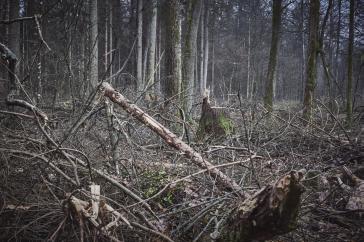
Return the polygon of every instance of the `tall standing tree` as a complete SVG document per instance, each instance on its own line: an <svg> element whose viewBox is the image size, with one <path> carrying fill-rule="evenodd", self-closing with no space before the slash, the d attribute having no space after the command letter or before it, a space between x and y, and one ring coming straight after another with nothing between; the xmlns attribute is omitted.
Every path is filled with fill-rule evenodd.
<svg viewBox="0 0 364 242"><path fill-rule="evenodd" d="M19 22L14 22L9 25L8 30L8 40L9 44L8 45L9 49L13 52L18 59L20 58L20 27ZM15 94L17 91L16 76L18 75L19 71L19 65L14 61L9 63L11 64L10 70L11 72L9 78L9 82L8 93ZM9 1L9 15L8 15L10 20L14 19L19 18L19 0L11 0L13 1Z"/></svg>
<svg viewBox="0 0 364 242"><path fill-rule="evenodd" d="M199 22L202 5L202 0L189 0L188 2L186 24L186 28L183 58L183 65L182 69L183 73L183 81L182 86L186 96L183 101L183 105L185 113L187 113L191 110L192 106L192 99L194 91L194 78L195 64L197 45L197 38Z"/></svg>
<svg viewBox="0 0 364 242"><path fill-rule="evenodd" d="M282 0L273 0L273 6L272 29L272 37L271 42L269 62L268 66L267 79L265 95L264 100L265 107L270 111L274 110L273 109L273 99L274 95L273 90L275 75L276 70L277 56L279 39L279 35L281 23L282 7Z"/></svg>
<svg viewBox="0 0 364 242"><path fill-rule="evenodd" d="M165 69L167 77L165 84L165 95L166 99L173 97L179 93L181 88L182 72L181 49L181 23L179 13L180 11L179 0L168 0L170 1L165 1L164 6L165 17L164 18L166 28L165 51L166 55L165 62L166 64Z"/></svg>
<svg viewBox="0 0 364 242"><path fill-rule="evenodd" d="M143 45L142 47L143 41L143 0L138 0L138 8L137 27L137 89L138 91L142 91L144 87L143 86L143 60Z"/></svg>
<svg viewBox="0 0 364 242"><path fill-rule="evenodd" d="M352 117L352 89L353 69L353 53L354 33L354 10L355 0L350 0L350 4L349 23L349 35L348 46L348 50L347 69L348 67L347 74L347 86L346 105L347 121L349 125L351 125Z"/></svg>
<svg viewBox="0 0 364 242"><path fill-rule="evenodd" d="M157 0L151 0L150 4L152 9L151 14L151 20L149 28L149 39L148 37L149 43L148 66L147 71L147 86L151 85L154 92L153 94L157 94L158 91L156 89L154 84L155 82L155 64L156 44L157 24Z"/></svg>
<svg viewBox="0 0 364 242"><path fill-rule="evenodd" d="M90 0L90 12L91 32L90 38L91 40L91 64L90 69L91 67L90 74L90 80L91 86L92 88L96 88L98 81L98 5L98 0Z"/></svg>
<svg viewBox="0 0 364 242"><path fill-rule="evenodd" d="M204 68L203 73L203 87L202 85L203 90L205 90L207 85L208 66L209 54L209 2L210 1L206 0L205 1L204 5L206 10L204 17L205 15L204 22L204 41L205 39L204 48L204 59L203 64Z"/></svg>
<svg viewBox="0 0 364 242"><path fill-rule="evenodd" d="M309 36L308 57L307 70L305 91L304 96L304 111L303 116L306 120L310 120L312 115L312 109L314 92L315 88L316 78L316 74L317 56L319 44L319 31L320 9L320 0L310 0L309 19Z"/></svg>

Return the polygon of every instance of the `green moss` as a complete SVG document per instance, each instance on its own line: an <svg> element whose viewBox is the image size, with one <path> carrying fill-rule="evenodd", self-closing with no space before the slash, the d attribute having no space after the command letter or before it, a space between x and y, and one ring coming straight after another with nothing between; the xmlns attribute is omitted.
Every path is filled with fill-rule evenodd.
<svg viewBox="0 0 364 242"><path fill-rule="evenodd" d="M148 198L156 194L165 184L169 182L168 175L165 170L151 170L153 171L148 171L143 174L143 181L142 188L144 197ZM179 193L182 189L182 185L178 185L171 188L166 192L162 193L159 197L154 200L155 201L163 206L169 206L175 203Z"/></svg>
<svg viewBox="0 0 364 242"><path fill-rule="evenodd" d="M228 118L222 114L220 114L218 120L220 127L224 130L226 135L232 134L234 129L234 126L232 120Z"/></svg>

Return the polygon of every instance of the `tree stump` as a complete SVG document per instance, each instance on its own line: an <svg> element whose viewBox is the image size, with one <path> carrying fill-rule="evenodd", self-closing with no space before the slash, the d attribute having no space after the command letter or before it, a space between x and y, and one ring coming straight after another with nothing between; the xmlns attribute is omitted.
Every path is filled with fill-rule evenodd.
<svg viewBox="0 0 364 242"><path fill-rule="evenodd" d="M234 129L233 123L225 109L221 108L211 107L208 91L205 91L205 94L203 98L202 109L201 115L199 123L199 127L197 131L197 136L198 140L203 140L207 138L219 138L224 137L232 133Z"/></svg>
<svg viewBox="0 0 364 242"><path fill-rule="evenodd" d="M297 218L300 205L301 195L305 189L300 183L305 173L304 169L299 171L292 171L278 180L274 185L269 185L259 191L254 195L246 199L236 206L236 207L231 213L226 224L222 229L222 233L218 237L217 241L240 242L256 240L266 240L271 239L275 236L284 234L295 229L297 225Z"/></svg>

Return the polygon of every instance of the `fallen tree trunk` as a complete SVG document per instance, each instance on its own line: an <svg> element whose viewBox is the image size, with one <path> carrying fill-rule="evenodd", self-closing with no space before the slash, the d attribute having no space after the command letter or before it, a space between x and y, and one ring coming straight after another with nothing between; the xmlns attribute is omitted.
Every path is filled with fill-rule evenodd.
<svg viewBox="0 0 364 242"><path fill-rule="evenodd" d="M113 102L117 104L123 108L127 112L144 124L146 125L157 134L164 139L166 143L180 151L184 152L184 155L188 158L195 164L201 168L209 170L209 174L215 179L216 177L217 184L221 188L236 192L245 199L246 195L241 188L235 181L213 166L210 162L205 159L197 152L168 129L162 125L152 117L146 113L136 105L133 104L120 93L113 89L113 87L109 83L105 82L102 85L102 90L103 94L107 97Z"/></svg>

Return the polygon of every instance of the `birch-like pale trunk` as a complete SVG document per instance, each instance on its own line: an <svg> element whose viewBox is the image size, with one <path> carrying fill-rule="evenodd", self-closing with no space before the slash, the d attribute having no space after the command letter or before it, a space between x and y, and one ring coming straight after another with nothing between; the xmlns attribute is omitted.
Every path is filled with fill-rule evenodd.
<svg viewBox="0 0 364 242"><path fill-rule="evenodd" d="M97 0L90 0L90 9L91 29L91 37L90 35L91 43L91 60L90 69L91 67L90 74L90 80L91 88L96 88L98 81L98 15Z"/></svg>
<svg viewBox="0 0 364 242"><path fill-rule="evenodd" d="M156 45L157 24L157 1L155 0L151 0L152 9L152 13L149 32L149 53L148 58L147 79L146 77L147 83L147 87L152 86L151 91L154 95L158 94L154 85L155 81L155 71L156 73L155 66Z"/></svg>
<svg viewBox="0 0 364 242"><path fill-rule="evenodd" d="M143 39L143 0L138 0L138 6L137 25L137 90L141 92L143 89L143 72L142 74L143 68L143 45L142 47Z"/></svg>

